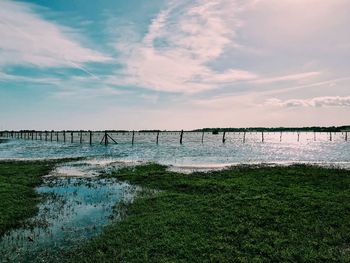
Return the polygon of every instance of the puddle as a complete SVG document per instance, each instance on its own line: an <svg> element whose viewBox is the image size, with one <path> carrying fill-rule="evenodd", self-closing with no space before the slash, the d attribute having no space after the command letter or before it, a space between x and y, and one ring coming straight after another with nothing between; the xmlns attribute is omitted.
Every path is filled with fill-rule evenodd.
<svg viewBox="0 0 350 263"><path fill-rule="evenodd" d="M120 202L132 202L139 188L125 183L119 182L115 179L91 178L63 178L51 177L45 179L44 184L36 189L44 195L44 199L39 206L39 212L36 216L26 221L25 227L8 232L0 241L0 262L46 262L50 258L59 257L61 252L78 245L83 241L100 233L104 225L108 224L112 219L113 211L113 207Z"/></svg>
<svg viewBox="0 0 350 263"><path fill-rule="evenodd" d="M45 177L80 177L89 178L98 176L104 173L109 173L123 167L133 166L141 164L142 162L123 161L112 159L92 158L94 159L88 159L77 161L68 162L58 166L48 175Z"/></svg>

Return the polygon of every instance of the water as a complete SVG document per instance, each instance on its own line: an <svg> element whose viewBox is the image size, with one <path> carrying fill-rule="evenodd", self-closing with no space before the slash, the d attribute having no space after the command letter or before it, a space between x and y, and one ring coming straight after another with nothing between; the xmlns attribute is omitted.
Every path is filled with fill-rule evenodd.
<svg viewBox="0 0 350 263"><path fill-rule="evenodd" d="M138 188L110 179L92 178L88 179L84 178L51 178L45 180L44 184L36 189L45 196L46 200L40 204L38 214L26 222L24 227L9 232L0 239L0 262L46 262L50 259L59 258L68 248L72 248L87 239L100 233L102 229L111 219L115 205L121 202L131 202Z"/></svg>
<svg viewBox="0 0 350 263"><path fill-rule="evenodd" d="M36 190L49 197L39 205L39 211L38 215L28 220L25 227L8 232L0 241L0 258L4 262L44 262L53 257L59 257L61 252L68 248L80 245L85 240L100 233L104 225L109 224L111 215L115 215L114 205L118 202L132 200L137 190L126 183L121 183L115 180L102 179L96 176L103 172L109 172L122 166L152 161L170 166L172 170L186 172L201 170L220 169L228 165L237 164L251 164L268 163L272 164L315 163L326 166L338 166L344 168L350 168L350 142L345 140L345 133L332 133L331 138L329 133L282 133L282 139L280 133L264 133L264 143L261 133L246 133L245 138L243 133L226 133L226 142L222 144L222 135L204 134L204 140L202 144L202 133L184 133L183 144L179 144L179 133L174 132L160 133L158 146L156 142L156 133L136 133L134 139L134 145L131 145L132 133L110 133L119 144L99 145L104 133L94 134L93 145L88 144L88 134L74 134L72 144L67 136L67 143L63 143L62 133L58 135L59 142L55 142L57 135L53 133L53 142L49 136L46 140L16 140L0 139L0 159L17 159L24 160L72 157L86 157L78 161L74 161L59 165L45 180L44 184Z"/></svg>
<svg viewBox="0 0 350 263"><path fill-rule="evenodd" d="M82 134L82 144L80 144L80 135L76 133L72 144L70 140L67 134L67 143L51 141L49 136L48 141L24 140L11 140L0 144L0 159L30 159L76 157L86 157L97 162L113 161L124 162L146 162L150 161L177 167L219 167L230 164L271 163L317 163L325 165L338 165L344 167L349 167L350 161L350 142L345 140L345 133L332 133L331 138L329 133L322 133L304 132L299 134L295 132L284 132L281 139L279 132L264 133L264 143L260 132L246 133L244 142L243 133L226 133L226 143L222 144L222 134L216 135L209 133L204 133L204 142L201 144L202 133L184 133L183 144L179 145L179 132L160 133L158 146L156 142L156 133L135 133L135 144L131 145L132 133L110 133L119 144L110 143L107 147L99 144L104 133L94 134L92 146L88 144L88 134ZM59 141L63 141L62 134L59 134ZM57 139L53 133L53 140Z"/></svg>

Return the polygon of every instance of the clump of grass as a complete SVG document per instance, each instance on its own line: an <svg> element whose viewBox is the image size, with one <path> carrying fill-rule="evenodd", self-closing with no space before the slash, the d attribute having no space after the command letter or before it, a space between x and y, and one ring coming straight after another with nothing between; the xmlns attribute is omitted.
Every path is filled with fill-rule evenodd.
<svg viewBox="0 0 350 263"><path fill-rule="evenodd" d="M188 175L167 171L165 166L149 164L117 170L111 176L151 189L162 190L135 200L125 211L124 220L107 226L101 236L93 239L69 256L69 262L350 262L350 171L301 165L286 167L238 167L221 171L206 173L196 173Z"/></svg>
<svg viewBox="0 0 350 263"><path fill-rule="evenodd" d="M24 225L24 221L37 213L37 206L41 199L41 196L35 191L35 187L40 185L42 181L42 176L46 175L53 169L56 164L74 159L61 159L63 160L45 161L4 161L0 162L0 237L2 236L11 229L20 227Z"/></svg>

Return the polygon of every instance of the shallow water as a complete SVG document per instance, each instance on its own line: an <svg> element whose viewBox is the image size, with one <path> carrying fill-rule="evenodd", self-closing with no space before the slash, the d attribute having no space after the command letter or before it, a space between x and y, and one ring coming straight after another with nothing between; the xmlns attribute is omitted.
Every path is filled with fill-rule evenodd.
<svg viewBox="0 0 350 263"><path fill-rule="evenodd" d="M226 133L226 143L222 144L222 134L216 135L205 133L203 143L201 143L202 133L184 133L183 144L179 145L179 133L174 132L160 133L158 146L156 142L156 133L135 133L134 145L131 145L131 133L112 133L111 135L119 144L99 145L101 135L94 135L94 140L91 146L87 143L87 136L83 137L81 145L78 138L74 138L74 143L28 140L11 140L0 144L0 159L29 159L75 157L88 157L90 161L98 163L113 162L144 162L151 161L163 164L177 166L209 167L217 165L249 163L308 163L333 164L345 167L350 167L350 141L345 141L345 133L322 133L304 132L299 134L295 132L284 132L281 139L279 132L264 133L264 142L262 142L262 134L257 132L246 133L245 138L243 133Z"/></svg>
<svg viewBox="0 0 350 263"><path fill-rule="evenodd" d="M0 241L0 262L45 262L51 258L60 258L61 252L78 245L84 240L96 235L101 232L103 226L110 222L112 215L116 215L113 211L113 207L120 202L131 202L135 195L137 188L131 186L126 183L121 183L113 179L89 178L51 178L45 180L44 184L36 189L46 197L44 202L40 203L38 215L25 222L26 227L14 230L7 233Z"/></svg>

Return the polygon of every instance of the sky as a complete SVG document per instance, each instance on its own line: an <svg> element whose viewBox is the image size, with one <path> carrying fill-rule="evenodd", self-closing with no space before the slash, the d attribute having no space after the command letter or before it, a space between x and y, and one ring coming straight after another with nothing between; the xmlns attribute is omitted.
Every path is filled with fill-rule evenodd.
<svg viewBox="0 0 350 263"><path fill-rule="evenodd" d="M57 130L68 129L192 129L206 127L267 127L334 126L350 124L350 0L127 0L102 0L98 1L72 0L49 1L45 0L20 1L0 0L0 129L53 129Z"/></svg>

